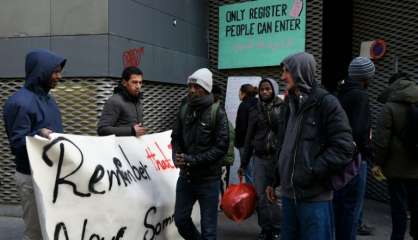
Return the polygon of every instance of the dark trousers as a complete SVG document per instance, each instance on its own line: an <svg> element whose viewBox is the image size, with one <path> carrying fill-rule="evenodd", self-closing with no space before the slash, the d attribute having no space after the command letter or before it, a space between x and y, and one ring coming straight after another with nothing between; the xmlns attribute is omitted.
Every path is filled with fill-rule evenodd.
<svg viewBox="0 0 418 240"><path fill-rule="evenodd" d="M271 203L268 199L265 191L268 185L273 181L274 169L274 161L266 159L262 159L257 156L254 159L254 183L257 195L257 205L258 223L264 232L278 234L280 233L281 209L277 203Z"/></svg>
<svg viewBox="0 0 418 240"><path fill-rule="evenodd" d="M391 210L392 222L392 231L391 240L403 240L406 232L407 226L407 211L409 210L411 216L410 227L410 235L414 240L418 240L418 180L408 179L389 179L388 182L389 189Z"/></svg>
<svg viewBox="0 0 418 240"><path fill-rule="evenodd" d="M336 240L354 240L356 239L358 219L361 207L360 205L361 203L360 199L361 191L360 187L361 183L361 176L357 175L345 186L341 189L335 192L334 193L333 205L335 218L335 226Z"/></svg>
<svg viewBox="0 0 418 240"><path fill-rule="evenodd" d="M217 210L219 198L219 192L220 180L215 180L207 182L201 182L197 183L180 176L178 179L176 189L176 197L174 219L179 233L185 240L216 240L217 234ZM201 235L193 223L191 217L193 206L197 200L200 206L201 224Z"/></svg>

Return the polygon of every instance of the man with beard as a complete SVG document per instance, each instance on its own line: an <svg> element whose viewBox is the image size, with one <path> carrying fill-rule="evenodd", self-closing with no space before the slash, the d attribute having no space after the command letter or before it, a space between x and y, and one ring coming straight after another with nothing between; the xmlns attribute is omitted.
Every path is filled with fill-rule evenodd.
<svg viewBox="0 0 418 240"><path fill-rule="evenodd" d="M114 95L108 99L104 106L103 111L98 124L98 135L103 136L107 135L126 136L141 136L146 133L146 129L143 125L143 105L141 101L142 94L140 90L141 90L143 83L143 73L138 67L126 67L122 74L122 80L114 90Z"/></svg>
<svg viewBox="0 0 418 240"><path fill-rule="evenodd" d="M174 220L180 234L184 239L189 240L199 239L208 240L214 240L217 236L217 213L221 172L221 167L229 146L229 134L227 118L225 113L219 105L219 102L215 104L212 93L212 74L207 68L202 68L193 73L188 79L188 96L180 107L172 134L173 158L176 167L180 168L180 175L177 182ZM199 202L201 214L201 234L196 228L192 221L191 216L193 206L196 201Z"/></svg>
<svg viewBox="0 0 418 240"><path fill-rule="evenodd" d="M341 172L346 165L351 161L353 155L354 147L351 131L347 116L336 98L318 86L315 77L316 63L314 58L311 54L303 52L286 57L281 64L283 68L282 79L286 82L289 95L286 104L286 113L284 119L286 123L285 135L281 146L278 164L278 176L280 180L282 199L282 212L281 239L287 240L300 239L323 240L335 240L332 204L333 194L330 183L333 176ZM274 200L273 192L268 187L267 192L270 199Z"/></svg>
<svg viewBox="0 0 418 240"><path fill-rule="evenodd" d="M273 79L265 78L259 84L259 100L249 112L248 128L244 146L244 152L242 156L240 168L237 173L241 176L245 175L245 171L254 151L254 183L257 194L257 203L258 223L262 230L258 238L260 240L278 240L280 232L280 208L276 203L272 203L268 201L265 190L269 183L273 181L275 165L275 155L277 148L279 136L283 131L279 132L281 108L282 100L277 96L279 89L277 82Z"/></svg>

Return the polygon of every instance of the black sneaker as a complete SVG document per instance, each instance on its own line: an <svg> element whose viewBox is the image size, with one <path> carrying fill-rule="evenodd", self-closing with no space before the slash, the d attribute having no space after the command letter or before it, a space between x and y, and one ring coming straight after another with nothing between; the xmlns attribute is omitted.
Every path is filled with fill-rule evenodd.
<svg viewBox="0 0 418 240"><path fill-rule="evenodd" d="M368 226L364 224L360 225L359 225L357 229L357 235L364 236L369 236L373 235L374 227Z"/></svg>

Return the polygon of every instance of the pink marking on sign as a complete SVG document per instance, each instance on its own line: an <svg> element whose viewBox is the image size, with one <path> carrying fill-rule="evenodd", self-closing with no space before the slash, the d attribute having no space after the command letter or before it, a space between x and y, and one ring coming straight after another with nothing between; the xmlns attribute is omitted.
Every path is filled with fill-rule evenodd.
<svg viewBox="0 0 418 240"><path fill-rule="evenodd" d="M290 16L295 17L299 17L302 11L303 7L303 1L301 0L294 0L292 9L290 15Z"/></svg>

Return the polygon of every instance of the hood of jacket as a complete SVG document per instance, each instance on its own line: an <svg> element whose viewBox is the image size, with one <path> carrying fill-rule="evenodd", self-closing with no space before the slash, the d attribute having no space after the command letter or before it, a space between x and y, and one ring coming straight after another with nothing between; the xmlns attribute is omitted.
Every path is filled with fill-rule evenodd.
<svg viewBox="0 0 418 240"><path fill-rule="evenodd" d="M260 101L263 101L260 96L261 96L260 91L261 84L264 82L268 82L271 86L273 90L273 94L271 99L268 100L273 100L279 93L279 86L275 79L269 78L263 78L260 82L258 86L258 94Z"/></svg>
<svg viewBox="0 0 418 240"><path fill-rule="evenodd" d="M36 50L31 52L26 55L25 65L25 69L26 77L25 87L35 92L48 94L50 88L48 83L54 70L59 66L63 69L67 60L60 56L59 56L54 53L47 50L41 50Z"/></svg>
<svg viewBox="0 0 418 240"><path fill-rule="evenodd" d="M286 67L292 76L298 89L303 93L307 94L311 94L312 89L318 86L318 84L315 79L316 63L315 59L314 59L313 55L305 52L300 52L302 53L297 53L289 56L283 60L281 64Z"/></svg>
<svg viewBox="0 0 418 240"><path fill-rule="evenodd" d="M129 94L129 93L124 86L120 83L115 87L113 93L116 94L120 94L127 100L136 103L140 101L143 97L143 93L141 92L139 92L138 96L133 96Z"/></svg>
<svg viewBox="0 0 418 240"><path fill-rule="evenodd" d="M378 101L382 103L391 102L417 103L418 101L418 88L417 84L413 81L409 80L404 80L406 79L402 78L396 81L390 85L387 89L382 92L378 98Z"/></svg>

